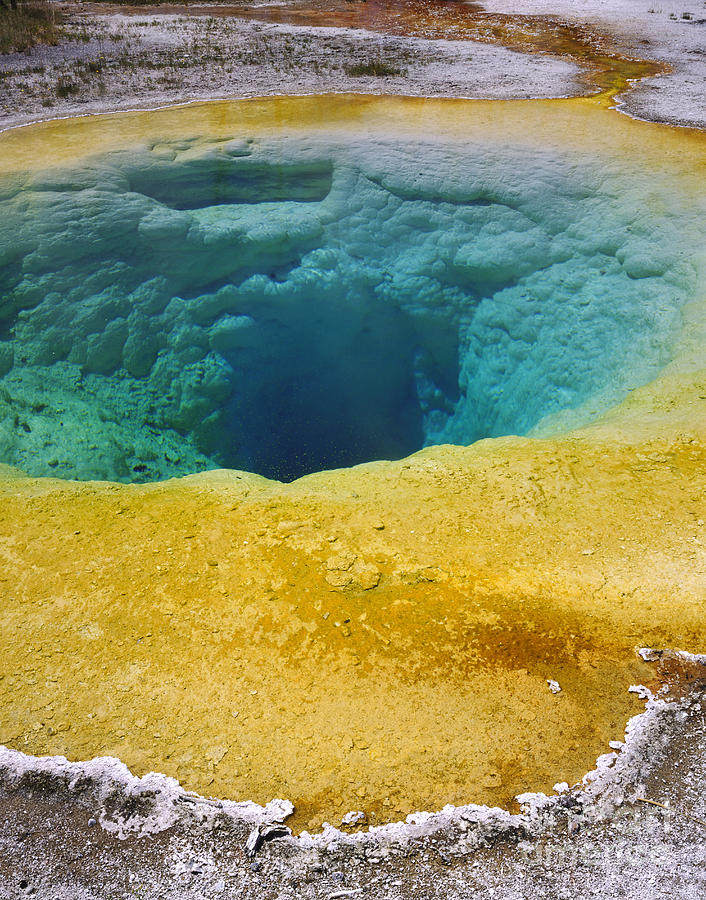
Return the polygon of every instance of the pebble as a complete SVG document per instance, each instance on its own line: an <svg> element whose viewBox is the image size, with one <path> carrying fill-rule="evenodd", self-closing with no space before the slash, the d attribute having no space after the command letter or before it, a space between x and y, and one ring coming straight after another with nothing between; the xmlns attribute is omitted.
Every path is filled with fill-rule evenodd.
<svg viewBox="0 0 706 900"><path fill-rule="evenodd" d="M365 824L367 820L364 812L360 810L351 810L342 817L341 822L341 826L352 826ZM362 791L365 795L365 789L360 788L356 792L360 796Z"/></svg>

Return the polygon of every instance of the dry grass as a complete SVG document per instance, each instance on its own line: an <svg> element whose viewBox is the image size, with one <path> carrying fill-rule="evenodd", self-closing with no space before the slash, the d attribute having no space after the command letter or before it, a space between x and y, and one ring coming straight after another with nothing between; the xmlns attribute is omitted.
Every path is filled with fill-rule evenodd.
<svg viewBox="0 0 706 900"><path fill-rule="evenodd" d="M0 0L0 54L24 50L38 43L56 43L58 39L58 30L55 11L46 0L19 0L14 9L10 5L10 0Z"/></svg>
<svg viewBox="0 0 706 900"><path fill-rule="evenodd" d="M376 59L365 63L350 65L345 67L346 74L352 77L360 77L369 76L383 77L407 74L405 70L390 64L380 59Z"/></svg>

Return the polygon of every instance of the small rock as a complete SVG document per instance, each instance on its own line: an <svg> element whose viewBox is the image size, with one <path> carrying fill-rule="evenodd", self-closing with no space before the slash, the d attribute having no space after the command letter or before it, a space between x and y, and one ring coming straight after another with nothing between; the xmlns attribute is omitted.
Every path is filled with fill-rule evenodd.
<svg viewBox="0 0 706 900"><path fill-rule="evenodd" d="M346 550L344 550L330 557L325 562L325 568L329 571L348 571L353 565L357 558L355 554Z"/></svg>
<svg viewBox="0 0 706 900"><path fill-rule="evenodd" d="M263 823L252 830L246 842L245 851L250 858L254 857L262 845L266 842L291 835L291 828L280 824Z"/></svg>
<svg viewBox="0 0 706 900"><path fill-rule="evenodd" d="M381 574L378 568L372 564L366 564L358 567L355 573L358 580L361 586L364 590L369 590L378 586L381 578Z"/></svg>
<svg viewBox="0 0 706 900"><path fill-rule="evenodd" d="M327 583L334 587L342 588L347 587L353 582L353 576L345 571L335 571L328 571L325 576Z"/></svg>
<svg viewBox="0 0 706 900"><path fill-rule="evenodd" d="M548 679L546 680L550 690L554 694L558 694L562 689L558 682L552 679Z"/></svg>
<svg viewBox="0 0 706 900"><path fill-rule="evenodd" d="M88 827L93 827L97 825L97 821L94 817L89 818L89 819L87 823Z"/></svg>
<svg viewBox="0 0 706 900"><path fill-rule="evenodd" d="M365 812L359 810L355 811L350 811L343 816L341 820L341 826L352 826L365 824L367 820Z"/></svg>

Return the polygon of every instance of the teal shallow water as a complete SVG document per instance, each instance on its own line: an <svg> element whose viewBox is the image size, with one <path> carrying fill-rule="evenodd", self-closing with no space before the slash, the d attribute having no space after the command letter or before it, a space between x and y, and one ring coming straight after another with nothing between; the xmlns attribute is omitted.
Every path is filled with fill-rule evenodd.
<svg viewBox="0 0 706 900"><path fill-rule="evenodd" d="M681 325L681 308L693 297L702 278L691 251L704 243L704 209L679 199L657 176L604 159L525 147L409 140L267 138L235 141L167 141L104 154L73 167L2 178L0 195L0 460L33 474L143 482L225 465L287 480L311 471L406 455L430 443L461 443L498 435L536 433L588 422L656 375L669 362Z"/></svg>

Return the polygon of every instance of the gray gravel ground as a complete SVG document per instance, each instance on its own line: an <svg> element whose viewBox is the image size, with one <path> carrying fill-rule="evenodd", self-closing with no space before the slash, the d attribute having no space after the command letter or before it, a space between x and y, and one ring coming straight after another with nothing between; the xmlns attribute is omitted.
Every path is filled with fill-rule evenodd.
<svg viewBox="0 0 706 900"><path fill-rule="evenodd" d="M644 80L623 98L622 109L629 114L650 121L658 121L701 128L706 127L706 3L702 0L580 0L514 0L483 0L483 7L490 12L512 12L518 14L548 15L572 22L585 23L610 33L625 54L645 59L655 59L668 63L672 70L669 74Z"/></svg>
<svg viewBox="0 0 706 900"><path fill-rule="evenodd" d="M560 97L576 93L576 67L568 61L516 53L503 47L467 41L428 40L389 36L356 29L313 28L259 23L205 15L109 16L76 14L68 16L64 28L73 39L55 47L37 46L29 52L0 56L0 128L53 117L84 114L114 109L154 107L186 100L336 92L437 96L505 98ZM398 74L356 77L348 74L349 67L380 59Z"/></svg>

